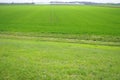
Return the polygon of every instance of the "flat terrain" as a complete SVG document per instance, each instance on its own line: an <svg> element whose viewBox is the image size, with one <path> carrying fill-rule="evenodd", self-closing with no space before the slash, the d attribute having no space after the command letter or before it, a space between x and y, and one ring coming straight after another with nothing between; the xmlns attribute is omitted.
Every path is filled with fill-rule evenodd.
<svg viewBox="0 0 120 80"><path fill-rule="evenodd" d="M5 39L4 39L0 39L0 80L91 80L89 79L96 80L119 80L120 78L120 47L105 46L80 44L69 43L57 42L34 41L28 40Z"/></svg>
<svg viewBox="0 0 120 80"><path fill-rule="evenodd" d="M32 32L55 33L59 33L78 34L91 34L98 35L96 34L105 35L119 35L120 33L119 28L120 30L120 15L119 17L120 12L120 8L99 7L89 6L18 6L12 5L14 6L0 6L0 31L19 32Z"/></svg>
<svg viewBox="0 0 120 80"><path fill-rule="evenodd" d="M40 36L41 34L45 34L44 36L60 37L70 38L74 38L86 40L108 41L115 42L119 42L120 40L120 18L119 13L120 15L120 8L112 7L107 7L89 6L68 6L62 5L64 6L58 5L60 6L52 5L45 5L41 6L35 5L1 5L0 8L0 33L8 33L8 34L17 32L22 33L25 35L27 32L30 36L32 32L33 36Z"/></svg>
<svg viewBox="0 0 120 80"><path fill-rule="evenodd" d="M119 80L120 78L120 19L120 8L112 6L113 7L107 6L106 7L100 6L86 6L56 5L0 5L0 80Z"/></svg>

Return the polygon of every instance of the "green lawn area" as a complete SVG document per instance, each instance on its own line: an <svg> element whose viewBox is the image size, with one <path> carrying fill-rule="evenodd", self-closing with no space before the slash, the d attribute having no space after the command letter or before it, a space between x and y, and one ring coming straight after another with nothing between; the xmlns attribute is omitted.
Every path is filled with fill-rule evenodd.
<svg viewBox="0 0 120 80"><path fill-rule="evenodd" d="M56 42L39 41L31 40L27 40L7 39L0 39L0 80L119 80L120 78L120 47L110 46L105 46L81 44L70 43Z"/></svg>
<svg viewBox="0 0 120 80"><path fill-rule="evenodd" d="M108 7L90 6L78 6L54 5L30 5L0 5L0 35L6 34L17 35L33 36L42 37L53 37L70 39L87 40L99 41L108 42L120 42L120 18L119 13L120 15L120 8L112 7Z"/></svg>
<svg viewBox="0 0 120 80"><path fill-rule="evenodd" d="M113 7L105 6L107 7L99 6L90 6L60 5L0 5L0 80L119 80L120 78L120 19L120 8L111 6Z"/></svg>
<svg viewBox="0 0 120 80"><path fill-rule="evenodd" d="M52 6L48 5L44 6L26 5L0 5L0 32L33 32L46 33L65 34L79 34L100 35L104 35L119 36L120 34L120 30L119 32L120 26L120 15L119 17L120 12L120 8L103 7L91 6L58 6L54 5Z"/></svg>

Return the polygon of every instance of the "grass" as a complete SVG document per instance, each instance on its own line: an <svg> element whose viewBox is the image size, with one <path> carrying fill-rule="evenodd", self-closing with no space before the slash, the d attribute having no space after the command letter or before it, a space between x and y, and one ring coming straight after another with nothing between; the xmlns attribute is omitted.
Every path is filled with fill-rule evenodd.
<svg viewBox="0 0 120 80"><path fill-rule="evenodd" d="M90 35L92 36L86 35L68 35L64 34L64 35L62 34L58 34L60 35L56 34L52 35L54 34L43 34L37 35L39 34L35 35L34 33L23 34L25 33L20 34L22 33L1 33L0 36L0 38L9 39L19 39L17 40L21 39L28 40L43 41L50 41L54 42L52 41L57 42L65 42L69 43L67 42L72 43L78 43L82 44L80 43L89 44L100 45L115 46L120 46L119 37L119 35L117 40L117 37L113 37L112 35L112 37L108 36L104 37L106 36L98 36ZM88 40L91 39L93 40Z"/></svg>
<svg viewBox="0 0 120 80"><path fill-rule="evenodd" d="M42 6L34 5L0 5L0 80L119 80L120 78L120 23L119 18L120 20L120 8L115 7L87 6L75 6L58 5L60 6L52 5L53 6L47 5L40 5Z"/></svg>
<svg viewBox="0 0 120 80"><path fill-rule="evenodd" d="M0 5L0 35L1 33L8 34L12 34L10 33L20 36L16 33L24 34L23 35L29 34L30 37L32 32L32 36L40 36L47 37L45 36L54 37L71 38L77 39L80 40L91 40L95 41L112 42L119 42L120 40L120 30L119 32L120 26L120 20L119 22L120 15L119 17L120 12L120 8L108 7L89 6L68 6L62 5L57 6L55 5L49 6L51 5L40 6L36 5Z"/></svg>
<svg viewBox="0 0 120 80"><path fill-rule="evenodd" d="M32 32L37 33L35 32L43 33L68 34L85 34L92 35L90 34L99 35L107 35L116 36L120 35L120 30L119 32L120 26L120 20L119 22L120 15L119 17L120 12L120 8L99 7L93 6L50 6L46 6L22 5L23 6L19 5L1 5L0 8L0 32Z"/></svg>
<svg viewBox="0 0 120 80"><path fill-rule="evenodd" d="M34 41L28 40L5 39L4 39L0 39L0 80L57 80L87 80L91 79L96 80L119 80L120 78L120 61L120 47L106 46L92 45L80 44L57 42Z"/></svg>

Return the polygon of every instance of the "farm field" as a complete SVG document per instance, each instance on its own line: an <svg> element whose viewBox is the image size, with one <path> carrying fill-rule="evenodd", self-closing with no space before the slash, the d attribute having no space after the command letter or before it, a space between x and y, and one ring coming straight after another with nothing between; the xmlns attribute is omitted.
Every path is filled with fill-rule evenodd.
<svg viewBox="0 0 120 80"><path fill-rule="evenodd" d="M120 16L119 17L120 12L120 8L111 7L107 7L89 6L66 6L62 5L62 6L51 5L46 5L40 6L36 5L1 5L0 8L0 33L9 34L13 34L17 35L19 34L33 36L53 37L71 38L83 40L91 40L100 41L115 42L119 42L120 40L120 20L119 22Z"/></svg>
<svg viewBox="0 0 120 80"><path fill-rule="evenodd" d="M120 78L120 19L120 7L108 6L105 7L101 6L86 6L64 5L0 5L0 80L119 80Z"/></svg>

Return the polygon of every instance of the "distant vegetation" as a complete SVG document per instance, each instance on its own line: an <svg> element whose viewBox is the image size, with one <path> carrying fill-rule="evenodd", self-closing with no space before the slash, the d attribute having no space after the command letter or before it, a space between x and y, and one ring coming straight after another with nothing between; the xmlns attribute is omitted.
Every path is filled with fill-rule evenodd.
<svg viewBox="0 0 120 80"><path fill-rule="evenodd" d="M27 3L21 2L23 3L18 2L20 3L15 2L1 3L0 4L22 4L20 5L24 4L28 4L26 5L31 4L56 4L57 6L57 4L61 5L59 4L70 5L114 5L118 6L119 5L120 7L120 3L98 3L94 2L80 1L69 1L71 2L67 1L69 2L61 1L51 1L49 2L31 2Z"/></svg>

